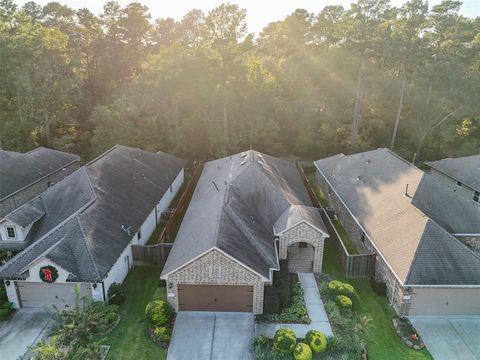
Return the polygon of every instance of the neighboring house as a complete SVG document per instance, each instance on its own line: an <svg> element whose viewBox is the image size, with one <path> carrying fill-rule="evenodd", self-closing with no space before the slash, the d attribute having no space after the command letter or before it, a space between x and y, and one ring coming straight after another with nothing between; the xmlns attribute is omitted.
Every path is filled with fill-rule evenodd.
<svg viewBox="0 0 480 360"><path fill-rule="evenodd" d="M50 186L61 180L79 168L80 164L80 158L76 155L50 149L40 147L27 153L20 153L2 150L0 148L0 221L7 214L38 195ZM17 239L22 234L15 234L10 228L6 228L5 226L1 226L0 233L1 240Z"/></svg>
<svg viewBox="0 0 480 360"><path fill-rule="evenodd" d="M209 162L205 166L161 275L167 281L167 298L176 310L263 312L264 285L272 283L272 272L279 269L279 259L288 259L290 272L321 272L324 240L328 235L318 209L313 207L297 168L292 162L276 158L251 150Z"/></svg>
<svg viewBox="0 0 480 360"><path fill-rule="evenodd" d="M23 238L18 240L26 248L0 269L0 278L4 279L9 300L17 307L42 307L54 305L61 307L65 304L73 304L75 300L74 289L78 283L81 295L97 300L105 300L110 286L114 282L121 283L133 265L131 250L131 244L145 244L159 223L160 215L169 205L184 181L184 161L164 153L152 153L117 145L19 208L5 216L23 234Z"/></svg>
<svg viewBox="0 0 480 360"><path fill-rule="evenodd" d="M450 158L426 163L430 168L430 174L446 185L453 191L466 200L474 203L480 207L480 155L457 158ZM480 252L480 232L475 233L460 233L454 235L478 252Z"/></svg>
<svg viewBox="0 0 480 360"><path fill-rule="evenodd" d="M480 315L480 256L453 236L454 233L478 233L480 229L480 208L470 201L466 201L449 190L437 180L386 149L376 150L347 156L342 154L316 161L318 183L341 222L349 233L359 249L377 254L375 273L376 278L386 283L388 297L399 315Z"/></svg>

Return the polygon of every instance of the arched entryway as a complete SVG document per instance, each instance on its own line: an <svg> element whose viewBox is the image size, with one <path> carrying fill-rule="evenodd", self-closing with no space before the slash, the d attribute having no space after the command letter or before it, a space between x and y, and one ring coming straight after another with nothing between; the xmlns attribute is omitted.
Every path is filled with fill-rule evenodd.
<svg viewBox="0 0 480 360"><path fill-rule="evenodd" d="M309 272L313 272L313 267L315 252L314 246L306 242L297 242L288 246L287 251L288 267L290 272L299 273Z"/></svg>

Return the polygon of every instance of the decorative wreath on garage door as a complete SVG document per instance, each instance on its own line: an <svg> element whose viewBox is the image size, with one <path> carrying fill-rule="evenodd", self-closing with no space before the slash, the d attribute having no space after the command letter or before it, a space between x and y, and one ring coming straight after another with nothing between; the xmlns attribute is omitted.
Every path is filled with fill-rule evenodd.
<svg viewBox="0 0 480 360"><path fill-rule="evenodd" d="M58 277L58 272L56 268L54 266L48 265L49 266L44 266L40 268L39 273L40 279L44 282L51 283L55 282Z"/></svg>

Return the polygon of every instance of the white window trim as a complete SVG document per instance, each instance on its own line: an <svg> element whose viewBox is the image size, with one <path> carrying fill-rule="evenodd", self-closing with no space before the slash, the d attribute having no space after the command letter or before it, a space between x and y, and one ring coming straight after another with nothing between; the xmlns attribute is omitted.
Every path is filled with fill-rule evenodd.
<svg viewBox="0 0 480 360"><path fill-rule="evenodd" d="M4 225L5 232L6 236L6 240L16 240L18 239L17 235L17 231L15 226L13 225ZM14 233L14 237L10 237L8 231L9 228L13 229Z"/></svg>

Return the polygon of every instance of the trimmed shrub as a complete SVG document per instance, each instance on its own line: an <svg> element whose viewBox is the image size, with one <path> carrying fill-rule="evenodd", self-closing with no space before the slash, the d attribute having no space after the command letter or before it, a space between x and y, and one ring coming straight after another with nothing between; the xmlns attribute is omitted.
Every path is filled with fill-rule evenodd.
<svg viewBox="0 0 480 360"><path fill-rule="evenodd" d="M336 302L339 307L343 309L351 309L352 307L352 301L348 296L342 295L338 295L336 298Z"/></svg>
<svg viewBox="0 0 480 360"><path fill-rule="evenodd" d="M293 330L288 328L279 328L275 333L273 341L273 347L277 350L283 352L292 352L295 346L296 342L296 336Z"/></svg>
<svg viewBox="0 0 480 360"><path fill-rule="evenodd" d="M161 300L154 300L147 304L145 312L147 319L151 326L156 327L162 326L166 324L172 317L174 313L174 311L170 304L165 301Z"/></svg>
<svg viewBox="0 0 480 360"><path fill-rule="evenodd" d="M306 344L302 343L297 343L295 347L294 346L293 355L295 360L311 360L312 358L312 351L310 347Z"/></svg>
<svg viewBox="0 0 480 360"><path fill-rule="evenodd" d="M341 281L334 280L328 283L328 289L330 293L337 295L344 295L349 297L353 297L356 293L354 288L351 284L341 282Z"/></svg>
<svg viewBox="0 0 480 360"><path fill-rule="evenodd" d="M154 335L164 342L169 342L171 337L171 334L169 329L163 326L158 326L153 329L153 331Z"/></svg>
<svg viewBox="0 0 480 360"><path fill-rule="evenodd" d="M108 290L108 303L111 304L120 305L124 303L126 298L124 290L122 284L117 283L113 283Z"/></svg>
<svg viewBox="0 0 480 360"><path fill-rule="evenodd" d="M326 351L327 347L327 339L325 335L321 332L317 330L311 330L306 333L305 340L305 342L310 346L311 350L315 353L321 353Z"/></svg>

